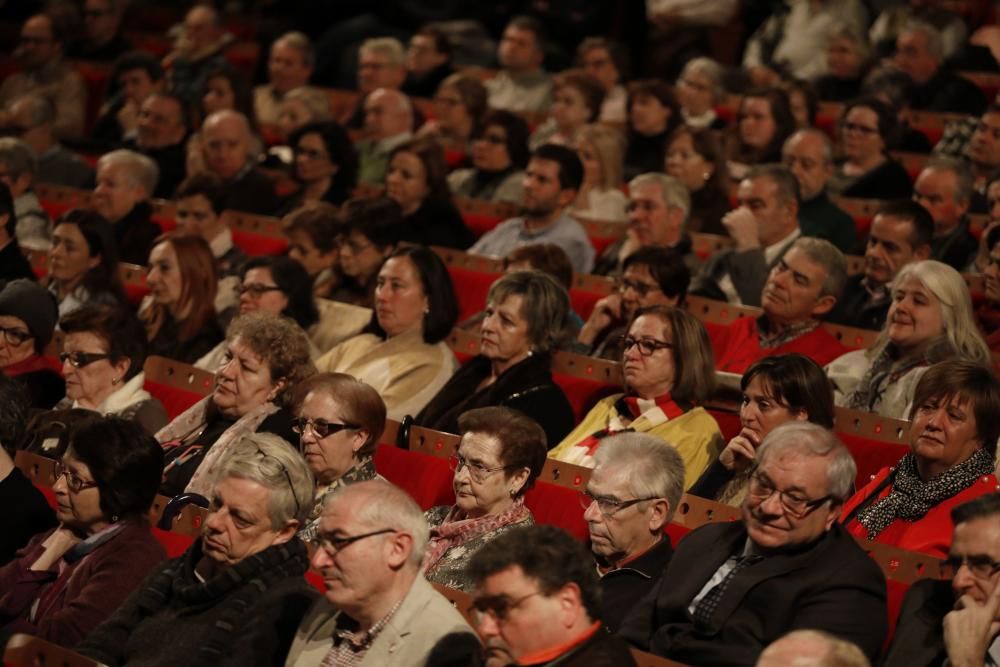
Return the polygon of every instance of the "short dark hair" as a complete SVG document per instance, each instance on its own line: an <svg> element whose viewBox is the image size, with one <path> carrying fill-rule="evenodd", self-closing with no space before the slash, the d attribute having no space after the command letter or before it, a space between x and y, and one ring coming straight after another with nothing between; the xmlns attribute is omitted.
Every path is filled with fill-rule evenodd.
<svg viewBox="0 0 1000 667"><path fill-rule="evenodd" d="M777 191L778 203L787 203L793 200L797 205L801 203L801 189L797 179L785 165L778 163L757 164L750 169L742 180L754 180L766 177L776 185Z"/></svg>
<svg viewBox="0 0 1000 667"><path fill-rule="evenodd" d="M178 185L173 197L174 201L195 196L202 196L209 201L213 212L217 215L221 214L225 209L226 194L221 179L213 173L204 170L188 177Z"/></svg>
<svg viewBox="0 0 1000 667"><path fill-rule="evenodd" d="M458 428L460 436L469 433L480 433L496 438L501 446L499 457L502 464L510 469L529 468L529 477L523 486L515 494L520 497L531 488L543 469L548 450L546 434L538 422L520 411L506 407L491 406L466 411L458 417Z"/></svg>
<svg viewBox="0 0 1000 667"><path fill-rule="evenodd" d="M180 124L185 128L185 134L190 130L191 120L190 106L187 100L174 92L166 91L155 91L148 97L159 97L173 102L177 107Z"/></svg>
<svg viewBox="0 0 1000 667"><path fill-rule="evenodd" d="M452 55L453 49L452 45L447 33L439 27L432 25L424 25L413 34L429 37L433 41L435 50L439 53L446 55L450 61Z"/></svg>
<svg viewBox="0 0 1000 667"><path fill-rule="evenodd" d="M534 35L537 49L543 52L545 51L547 36L544 25L538 18L530 15L519 15L514 17L508 22L507 27L514 27L523 30L531 31Z"/></svg>
<svg viewBox="0 0 1000 667"><path fill-rule="evenodd" d="M977 519L983 518L1000 517L1000 493L993 492L983 495L977 498L954 507L951 511L951 518L954 526Z"/></svg>
<svg viewBox="0 0 1000 667"><path fill-rule="evenodd" d="M908 242L914 249L932 243L934 228L934 221L927 209L910 199L900 199L890 201L880 206L876 214L893 218L910 223L911 231L908 238Z"/></svg>
<svg viewBox="0 0 1000 667"><path fill-rule="evenodd" d="M586 37L578 46L576 52L576 62L577 66L583 66L583 59L587 52L596 49L602 49L607 52L613 64L618 71L620 80L626 80L628 76L629 62L627 53L620 42L610 40L604 37Z"/></svg>
<svg viewBox="0 0 1000 667"><path fill-rule="evenodd" d="M478 137L480 137L487 131L489 127L495 125L503 128L506 136L506 147L512 163L515 167L522 169L526 166L530 155L528 145L531 132L527 122L521 117L509 111L501 110L495 110L488 113L483 119Z"/></svg>
<svg viewBox="0 0 1000 667"><path fill-rule="evenodd" d="M88 303L68 313L61 318L59 326L65 334L80 333L89 333L103 340L107 347L110 363L116 363L126 357L130 363L124 379L129 380L142 372L148 352L147 338L144 325L131 311L119 306L95 303Z"/></svg>
<svg viewBox="0 0 1000 667"><path fill-rule="evenodd" d="M341 215L346 228L346 233L359 232L379 248L383 249L397 246L400 242L403 232L403 220L402 209L396 201L384 196L370 198L355 198L347 200L341 208Z"/></svg>
<svg viewBox="0 0 1000 667"><path fill-rule="evenodd" d="M741 391L745 391L753 379L759 376L767 387L772 398L780 404L792 411L804 411L809 422L831 429L834 425L834 407L833 394L829 380L820 366L804 355L794 353L766 357L755 362L745 371L740 382Z"/></svg>
<svg viewBox="0 0 1000 667"><path fill-rule="evenodd" d="M583 544L558 527L546 525L535 525L515 528L503 533L490 542L489 547L475 552L469 561L466 572L478 586L488 577L512 567L519 567L526 576L537 581L541 592L546 595L552 595L568 584L575 584L580 590L583 604L591 621L600 620L601 596L600 582L593 560L593 556Z"/></svg>
<svg viewBox="0 0 1000 667"><path fill-rule="evenodd" d="M879 135L885 145L885 151L895 148L899 139L900 130L896 112L888 105L878 98L867 96L857 98L846 103L843 108L840 119L840 124L844 123L849 112L856 107L863 107L871 110L876 114Z"/></svg>
<svg viewBox="0 0 1000 667"><path fill-rule="evenodd" d="M100 507L109 519L144 519L158 491L161 481L164 459L163 450L159 443L136 422L117 417L104 417L94 420L71 425L69 429L69 447L67 451L87 465L100 492Z"/></svg>
<svg viewBox="0 0 1000 667"><path fill-rule="evenodd" d="M296 260L283 256L257 256L247 260L241 268L240 275L241 282L250 270L257 268L268 269L274 281L288 300L288 304L281 314L293 319L303 330L308 329L320 319L312 290L313 282L304 267Z"/></svg>
<svg viewBox="0 0 1000 667"><path fill-rule="evenodd" d="M534 269L550 275L568 291L572 287L573 271L571 262L563 247L553 243L538 243L520 246L511 251L503 258L503 262L505 270L511 263L527 262Z"/></svg>
<svg viewBox="0 0 1000 667"><path fill-rule="evenodd" d="M120 273L118 250L115 242L114 231L109 222L97 212L82 208L75 208L67 211L58 217L53 224L53 229L63 224L72 224L77 226L88 246L88 253L91 258L100 255L100 261L97 266L88 270L81 283L91 296L109 291L121 304L127 301Z"/></svg>
<svg viewBox="0 0 1000 667"><path fill-rule="evenodd" d="M307 378L296 387L293 408L297 414L301 409L301 405L309 393L316 392L323 393L335 398L342 412L340 416L345 422L367 429L368 437L357 453L361 456L372 456L385 429L387 409L383 400L375 389L363 381L345 373L318 373Z"/></svg>
<svg viewBox="0 0 1000 667"><path fill-rule="evenodd" d="M15 380L5 375L0 374L0 446L12 453L21 441L24 434L30 408L27 395L22 385Z"/></svg>
<svg viewBox="0 0 1000 667"><path fill-rule="evenodd" d="M294 148L304 135L315 134L319 136L329 156L331 163L337 166L337 170L332 176L329 190L350 193L357 184L358 168L358 157L347 133L341 125L333 120L311 122L292 132L288 140L288 145Z"/></svg>
<svg viewBox="0 0 1000 667"><path fill-rule="evenodd" d="M553 78L553 90L565 87L574 88L581 94L585 105L589 111L588 122L594 122L598 119L605 96L604 90L599 82L581 69L569 69L556 74Z"/></svg>
<svg viewBox="0 0 1000 667"><path fill-rule="evenodd" d="M283 221L284 230L286 234L295 231L300 231L307 235L315 247L323 253L330 253L338 247L338 239L346 233L346 226L339 216L338 210L334 205L320 201L314 201L305 203L287 215Z"/></svg>
<svg viewBox="0 0 1000 667"><path fill-rule="evenodd" d="M423 245L413 245L395 249L385 260L406 256L412 261L420 278L423 290L428 300L428 310L424 317L423 338L426 344L435 344L446 339L458 318L458 306L452 282L446 266L435 252ZM378 322L377 313L373 312L371 321L365 331L386 338L386 333Z"/></svg>
<svg viewBox="0 0 1000 667"><path fill-rule="evenodd" d="M147 52L135 50L127 52L118 57L113 64L110 80L112 86L117 85L118 78L126 72L136 70L143 70L152 82L158 82L164 79L165 73L160 60Z"/></svg>
<svg viewBox="0 0 1000 667"><path fill-rule="evenodd" d="M427 190L427 201L442 207L453 207L452 198L447 179L448 170L443 146L439 142L423 137L418 137L407 141L391 150L390 160L399 153L404 152L410 153L420 161L424 169L425 181L425 186Z"/></svg>
<svg viewBox="0 0 1000 667"><path fill-rule="evenodd" d="M976 426L976 437L988 452L995 455L1000 429L1000 382L993 369L972 361L961 359L951 359L934 364L923 374L916 386L908 418L912 421L919 409L933 399L948 401L954 398L972 403Z"/></svg>
<svg viewBox="0 0 1000 667"><path fill-rule="evenodd" d="M628 256L623 263L623 270L635 265L645 266L666 296L677 299L679 304L684 303L691 278L690 271L686 265L682 256L677 250L667 247L646 246L640 248Z"/></svg>
<svg viewBox="0 0 1000 667"><path fill-rule="evenodd" d="M17 222L12 195L6 183L0 181L0 216L7 215L7 220L4 225L6 233L10 239L14 239L16 235L16 224Z"/></svg>
<svg viewBox="0 0 1000 667"><path fill-rule="evenodd" d="M583 167L576 151L564 146L548 143L540 146L531 153L531 159L539 159L552 161L557 163L559 167L559 180L561 189L578 190L583 182Z"/></svg>

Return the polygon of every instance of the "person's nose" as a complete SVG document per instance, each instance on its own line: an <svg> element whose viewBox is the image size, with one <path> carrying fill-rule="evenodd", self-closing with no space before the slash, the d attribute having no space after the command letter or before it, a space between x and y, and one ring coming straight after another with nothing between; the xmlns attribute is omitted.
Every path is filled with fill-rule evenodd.
<svg viewBox="0 0 1000 667"><path fill-rule="evenodd" d="M783 507L780 501L780 494L777 490L773 490L770 495L765 498L760 502L759 507L767 514L775 516L779 516L783 514Z"/></svg>
<svg viewBox="0 0 1000 667"><path fill-rule="evenodd" d="M492 613L480 613L478 619L477 626L477 630L480 636L485 639L491 638L499 635L499 625L496 619Z"/></svg>
<svg viewBox="0 0 1000 667"><path fill-rule="evenodd" d="M332 565L332 559L325 549L321 547L316 549L311 559L311 567L316 570L319 570Z"/></svg>
<svg viewBox="0 0 1000 667"><path fill-rule="evenodd" d="M598 507L597 502L592 500L590 504L586 508L584 512L584 519L589 522L594 523L602 522L603 516Z"/></svg>

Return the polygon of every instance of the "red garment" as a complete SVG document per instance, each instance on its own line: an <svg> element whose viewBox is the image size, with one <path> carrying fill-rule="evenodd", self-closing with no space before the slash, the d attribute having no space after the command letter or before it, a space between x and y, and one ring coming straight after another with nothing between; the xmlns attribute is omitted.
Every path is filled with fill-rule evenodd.
<svg viewBox="0 0 1000 667"><path fill-rule="evenodd" d="M712 340L717 370L741 374L754 362L764 357L792 353L804 354L822 367L850 350L839 342L835 337L820 326L782 345L767 349L761 348L758 332L757 319L750 317L742 317L731 323Z"/></svg>
<svg viewBox="0 0 1000 667"><path fill-rule="evenodd" d="M521 665L529 665L546 663L552 661L585 642L598 632L601 626L600 621L595 621L585 632L569 641L560 645L537 651L521 657L517 662Z"/></svg>
<svg viewBox="0 0 1000 667"><path fill-rule="evenodd" d="M43 370L53 370L50 364L42 355L33 355L24 360L7 366L2 369L3 373L9 377L16 377L23 374Z"/></svg>
<svg viewBox="0 0 1000 667"><path fill-rule="evenodd" d="M974 484L929 510L922 518L916 521L896 519L875 537L876 542L941 558L948 556L952 538L953 526L950 515L952 509L959 505L998 490L998 479L991 474L979 478ZM842 519L869 496L875 489L893 470L887 467L874 476L871 482L849 499L843 508ZM855 518L845 526L853 536L864 539L868 538L867 529ZM868 506L890 494L892 485L888 484Z"/></svg>

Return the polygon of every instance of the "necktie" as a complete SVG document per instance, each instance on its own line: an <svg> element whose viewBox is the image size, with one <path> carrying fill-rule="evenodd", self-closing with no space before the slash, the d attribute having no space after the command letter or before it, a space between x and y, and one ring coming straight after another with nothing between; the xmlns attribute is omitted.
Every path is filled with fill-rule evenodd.
<svg viewBox="0 0 1000 667"><path fill-rule="evenodd" d="M695 621L701 625L710 625L711 618L718 606L725 592L737 573L762 559L759 555L749 555L738 558L732 570L698 602L693 614Z"/></svg>

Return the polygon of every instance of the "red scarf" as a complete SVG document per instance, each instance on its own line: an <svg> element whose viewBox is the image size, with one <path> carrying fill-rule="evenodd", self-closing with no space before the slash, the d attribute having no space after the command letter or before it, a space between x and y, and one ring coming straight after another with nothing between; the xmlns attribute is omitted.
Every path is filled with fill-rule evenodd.
<svg viewBox="0 0 1000 667"><path fill-rule="evenodd" d="M22 374L44 370L52 370L51 366L47 360L41 355L33 355L30 357L17 363L6 366L2 369L4 374L9 377L16 377Z"/></svg>
<svg viewBox="0 0 1000 667"><path fill-rule="evenodd" d="M431 528L429 542L426 549L424 563L424 573L431 571L447 551L473 539L507 525L522 521L531 513L524 504L523 497L517 497L509 509L498 515L487 515L477 518L466 518L464 513L457 505L452 507L439 526Z"/></svg>
<svg viewBox="0 0 1000 667"><path fill-rule="evenodd" d="M657 425L682 416L687 410L676 403L669 392L654 399L643 399L637 396L623 395L615 404L614 409L617 414L612 414L607 427L588 436L576 444L577 447L587 447L587 457L592 457L596 452L602 439L616 433L631 431L635 429L626 427L618 428L621 423L617 416L629 416L630 423L645 415L652 425Z"/></svg>

